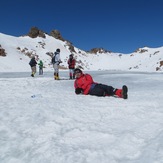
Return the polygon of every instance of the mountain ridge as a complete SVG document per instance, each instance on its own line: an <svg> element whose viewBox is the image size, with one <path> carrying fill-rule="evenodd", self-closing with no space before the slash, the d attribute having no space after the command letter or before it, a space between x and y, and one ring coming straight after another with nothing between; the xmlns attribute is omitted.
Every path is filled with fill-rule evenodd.
<svg viewBox="0 0 163 163"><path fill-rule="evenodd" d="M116 53L106 50L102 48L95 48L91 51L87 52L72 45L72 43L66 40L57 39L45 33L45 37L38 37L32 38L28 36L23 36L17 37L0 33L0 53L4 54L0 56L0 62L1 66L0 68L0 72L23 71L30 71L29 65L30 57L35 56L39 61L39 59L43 60L45 67L45 71L53 71L53 68L51 64L51 55L57 48L61 48L61 59L63 63L60 66L61 69L68 69L67 61L70 54L72 53L76 59L77 63L76 67L80 67L84 70L114 70L137 71L163 71L163 47L153 48L145 47L137 49L135 52L128 54Z"/></svg>

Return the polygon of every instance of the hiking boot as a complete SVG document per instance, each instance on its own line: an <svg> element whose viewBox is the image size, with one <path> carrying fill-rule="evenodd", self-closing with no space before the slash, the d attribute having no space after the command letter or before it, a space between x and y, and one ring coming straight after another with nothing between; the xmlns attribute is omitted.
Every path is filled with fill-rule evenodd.
<svg viewBox="0 0 163 163"><path fill-rule="evenodd" d="M55 81L56 80L59 80L59 76L54 76Z"/></svg>
<svg viewBox="0 0 163 163"><path fill-rule="evenodd" d="M127 99L128 98L128 94L126 93L128 93L128 89L126 85L123 85L122 89L122 93L121 94L123 99Z"/></svg>

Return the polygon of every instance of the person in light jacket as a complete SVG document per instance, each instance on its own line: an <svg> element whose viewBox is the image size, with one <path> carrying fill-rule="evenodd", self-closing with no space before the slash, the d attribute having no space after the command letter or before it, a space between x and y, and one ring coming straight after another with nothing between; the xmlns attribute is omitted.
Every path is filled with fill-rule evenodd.
<svg viewBox="0 0 163 163"><path fill-rule="evenodd" d="M55 80L59 80L59 64L63 62L61 61L60 56L60 49L56 49L56 50L53 55L52 58L52 62L54 70L54 78Z"/></svg>

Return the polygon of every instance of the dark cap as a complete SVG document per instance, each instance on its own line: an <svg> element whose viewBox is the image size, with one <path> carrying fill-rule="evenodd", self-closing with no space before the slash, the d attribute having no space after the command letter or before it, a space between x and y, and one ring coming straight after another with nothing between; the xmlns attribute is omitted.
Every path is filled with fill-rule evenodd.
<svg viewBox="0 0 163 163"><path fill-rule="evenodd" d="M82 70L78 68L77 67L74 71L74 73L82 73Z"/></svg>
<svg viewBox="0 0 163 163"><path fill-rule="evenodd" d="M56 52L60 52L60 49L56 49Z"/></svg>

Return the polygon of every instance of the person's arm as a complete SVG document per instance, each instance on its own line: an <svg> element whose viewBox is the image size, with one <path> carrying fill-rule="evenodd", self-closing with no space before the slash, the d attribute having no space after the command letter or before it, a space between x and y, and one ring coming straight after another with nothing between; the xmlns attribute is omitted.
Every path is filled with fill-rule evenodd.
<svg viewBox="0 0 163 163"><path fill-rule="evenodd" d="M82 94L83 93L83 89L79 87L81 86L78 85L78 80L76 79L74 83L75 91L76 94Z"/></svg>

